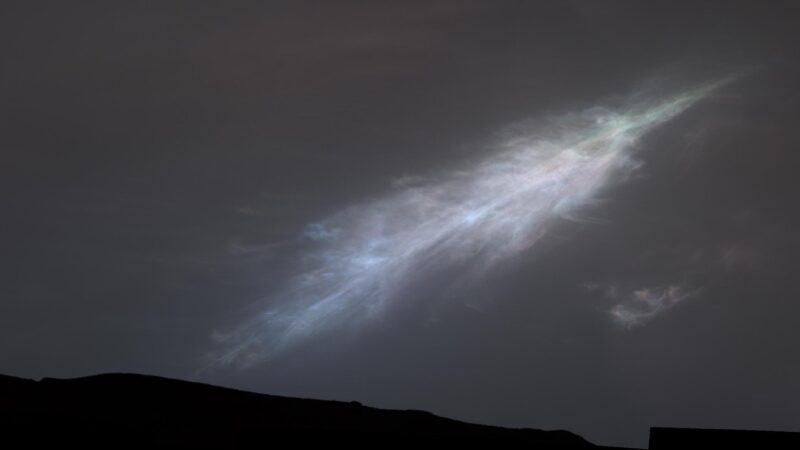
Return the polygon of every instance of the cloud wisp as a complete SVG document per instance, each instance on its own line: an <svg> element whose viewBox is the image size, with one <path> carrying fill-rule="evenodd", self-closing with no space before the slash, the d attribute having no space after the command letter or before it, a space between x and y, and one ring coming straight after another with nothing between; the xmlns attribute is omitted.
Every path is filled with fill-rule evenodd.
<svg viewBox="0 0 800 450"><path fill-rule="evenodd" d="M634 291L620 302L611 308L610 313L615 322L629 328L642 325L687 299L696 295L697 291L678 285L671 285L664 287L644 288Z"/></svg>
<svg viewBox="0 0 800 450"><path fill-rule="evenodd" d="M321 334L360 324L382 316L405 301L410 287L421 279L441 271L455 269L472 281L500 262L529 249L543 237L554 220L561 218L576 219L581 209L592 203L599 191L616 181L622 180L639 165L634 157L639 138L655 127L677 116L731 79L725 79L657 101L638 102L618 112L597 108L551 121L533 131L519 131L491 150L488 157L460 169L443 172L436 177L412 178L395 185L395 191L383 198L353 206L305 228L304 237L315 247L297 258L298 270L283 289L270 296L264 309L228 333L214 333L217 349L210 357L212 365L251 366ZM670 288L663 292L644 291L638 298L656 310L665 308L667 300L677 302L681 292ZM620 320L632 322L646 318L623 308L618 311Z"/></svg>

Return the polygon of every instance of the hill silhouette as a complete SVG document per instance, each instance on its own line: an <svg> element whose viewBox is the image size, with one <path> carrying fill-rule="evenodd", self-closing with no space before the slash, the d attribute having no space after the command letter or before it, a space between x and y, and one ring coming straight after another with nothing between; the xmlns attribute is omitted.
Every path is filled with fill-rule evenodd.
<svg viewBox="0 0 800 450"><path fill-rule="evenodd" d="M30 444L53 443L120 445L166 445L200 447L228 447L255 443L274 444L276 439L292 439L297 441L322 440L333 442L368 442L381 445L398 441L426 443L432 440L455 443L518 443L537 448L591 448L595 446L577 435L566 431L546 431L531 429L514 429L473 424L440 417L424 411L378 409L351 402L304 399L253 393L199 383L136 374L104 374L74 379L43 378L39 381L0 375L1 421L6 440L12 436L26 440Z"/></svg>
<svg viewBox="0 0 800 450"><path fill-rule="evenodd" d="M257 445L269 446L289 441L295 443L322 442L328 445L353 444L383 445L400 443L493 444L497 443L523 445L527 448L616 448L597 446L570 432L561 430L547 431L527 428L517 429L467 423L416 410L392 410L369 407L356 402L329 401L260 394L206 384L138 374L103 374L73 379L44 378L40 381L0 375L0 444L22 444L27 447L45 444L63 446L70 445L124 447L165 446L203 448L232 448ZM741 430L721 430L666 428L653 427L650 433L649 449L688 448L723 448L739 446L756 448L793 449L800 448L800 433Z"/></svg>

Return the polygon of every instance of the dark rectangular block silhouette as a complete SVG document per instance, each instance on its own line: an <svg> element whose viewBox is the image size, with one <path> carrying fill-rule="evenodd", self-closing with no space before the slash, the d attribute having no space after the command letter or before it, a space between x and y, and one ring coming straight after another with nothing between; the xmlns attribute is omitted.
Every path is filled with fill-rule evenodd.
<svg viewBox="0 0 800 450"><path fill-rule="evenodd" d="M787 432L744 430L680 428L651 427L649 438L649 450L693 448L712 449L738 448L759 449L790 449L795 450L800 449L800 433Z"/></svg>

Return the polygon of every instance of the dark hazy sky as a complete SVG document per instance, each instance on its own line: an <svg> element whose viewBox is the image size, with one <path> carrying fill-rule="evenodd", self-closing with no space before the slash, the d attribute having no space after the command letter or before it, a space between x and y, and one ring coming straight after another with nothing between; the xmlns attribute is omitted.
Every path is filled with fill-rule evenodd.
<svg viewBox="0 0 800 450"><path fill-rule="evenodd" d="M800 297L797 289L799 204L800 33L792 2L587 1L262 2L3 2L0 8L0 252L0 373L28 377L71 377L103 372L139 372L193 379L274 394L359 401L377 407L422 409L464 420L508 426L569 429L596 443L645 446L649 426L726 427L799 431L800 417ZM475 156L488 155L506 127L524 120L546 129L547 119L618 103L642 90L672 92L741 71L752 71L641 138L635 158L643 165L602 193L586 221L556 220L544 238L447 302L434 299L436 277L406 291L410 306L357 329L337 329L274 359L243 369L231 366L199 371L218 334L234 329L292 274L287 246L312 224L345 208L385 197L404 179L442 173ZM660 298L675 304L633 325L614 321L613 310Z"/></svg>

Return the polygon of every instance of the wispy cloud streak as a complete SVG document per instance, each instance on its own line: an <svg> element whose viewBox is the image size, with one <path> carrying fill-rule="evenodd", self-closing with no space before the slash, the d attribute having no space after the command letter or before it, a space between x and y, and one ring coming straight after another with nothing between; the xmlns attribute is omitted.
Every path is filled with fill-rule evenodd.
<svg viewBox="0 0 800 450"><path fill-rule="evenodd" d="M678 285L672 285L667 287L651 288L645 288L635 291L622 302L615 305L610 311L611 315L616 322L627 327L632 327L645 324L660 314L672 308L679 303L697 294L697 292Z"/></svg>
<svg viewBox="0 0 800 450"><path fill-rule="evenodd" d="M386 313L392 305L403 302L403 294L418 277L446 268L463 267L475 278L501 261L531 248L545 233L555 218L574 217L601 189L638 167L633 155L638 139L656 126L673 118L729 80L719 81L655 102L641 102L618 112L598 108L549 123L552 128L519 133L491 151L491 155L466 168L423 179L411 178L395 186L395 191L384 198L351 207L306 228L304 236L318 247L299 259L308 267L287 282L287 286L271 299L270 306L227 334L214 335L220 350L212 356L213 364L252 365L302 342L316 334L359 324Z"/></svg>

